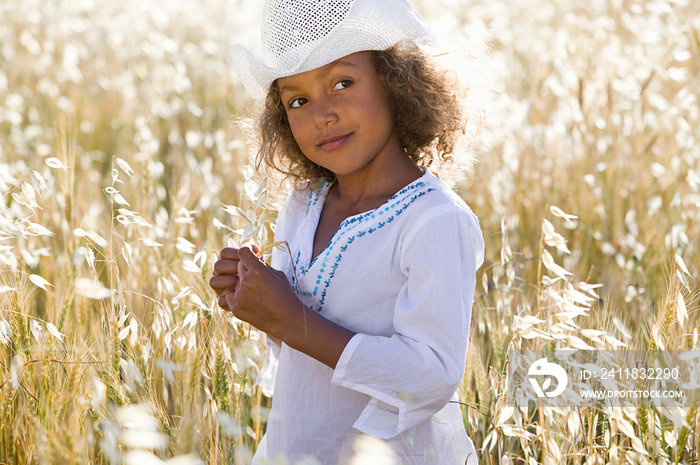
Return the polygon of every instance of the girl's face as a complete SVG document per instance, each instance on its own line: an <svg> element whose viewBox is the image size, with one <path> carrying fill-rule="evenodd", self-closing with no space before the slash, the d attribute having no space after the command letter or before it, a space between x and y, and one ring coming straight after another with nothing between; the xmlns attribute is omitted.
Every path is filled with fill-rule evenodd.
<svg viewBox="0 0 700 465"><path fill-rule="evenodd" d="M362 172L380 160L389 161L392 157L405 155L396 130L387 92L373 64L371 52L359 52L344 57L323 67L288 77L280 78L277 82L282 100L293 135L302 152L308 159L340 176Z"/></svg>

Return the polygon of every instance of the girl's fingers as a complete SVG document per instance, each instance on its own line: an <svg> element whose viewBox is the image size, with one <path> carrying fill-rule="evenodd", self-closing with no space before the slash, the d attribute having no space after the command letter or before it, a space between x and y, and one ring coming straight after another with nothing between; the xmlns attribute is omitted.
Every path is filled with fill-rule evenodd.
<svg viewBox="0 0 700 465"><path fill-rule="evenodd" d="M221 308L230 312L234 311L236 304L235 293L236 295L235 289L229 288L224 290L224 292L220 296L217 302Z"/></svg>
<svg viewBox="0 0 700 465"><path fill-rule="evenodd" d="M219 258L225 260L237 260L238 258L238 250L240 249L235 248L227 247L223 249L222 249L220 253Z"/></svg>
<svg viewBox="0 0 700 465"><path fill-rule="evenodd" d="M255 251L259 250L256 245L253 249L246 247L239 249L238 254L239 262L243 264L246 269L251 269L259 264L263 264L257 255Z"/></svg>
<svg viewBox="0 0 700 465"><path fill-rule="evenodd" d="M214 265L213 275L209 282L210 287L216 292L219 297L217 302L219 306L225 310L230 311L235 308L236 303L235 296L239 281L239 277L248 271L250 264L262 264L256 255L260 251L257 246L253 245L250 247L245 247L240 249L230 248L225 248L221 250L219 258ZM240 258L241 254L245 257L244 259L249 265L244 264Z"/></svg>
<svg viewBox="0 0 700 465"><path fill-rule="evenodd" d="M238 260L237 274L242 277L246 274L247 268L242 261Z"/></svg>
<svg viewBox="0 0 700 465"><path fill-rule="evenodd" d="M223 296L222 296L220 300L223 299L225 303L226 307L222 307L230 311L233 311L236 307L236 305L235 292L230 292Z"/></svg>
<svg viewBox="0 0 700 465"><path fill-rule="evenodd" d="M237 258L235 259L220 259L215 262L214 267L214 275L229 274L233 274L237 273L239 259Z"/></svg>
<svg viewBox="0 0 700 465"><path fill-rule="evenodd" d="M214 265L214 275L237 273L238 268L239 256L241 252L248 257L252 256L257 258L257 254L260 250L258 246L252 244L252 246L239 249L227 248L222 249L219 258Z"/></svg>
<svg viewBox="0 0 700 465"><path fill-rule="evenodd" d="M253 269L257 266L263 264L251 248L247 247L243 247L238 250L238 271L239 275L246 272L248 270Z"/></svg>
<svg viewBox="0 0 700 465"><path fill-rule="evenodd" d="M220 275L214 276L210 279L209 284L212 289L219 295L223 295L225 290L230 289L235 289L238 283L238 277L234 275L230 274Z"/></svg>

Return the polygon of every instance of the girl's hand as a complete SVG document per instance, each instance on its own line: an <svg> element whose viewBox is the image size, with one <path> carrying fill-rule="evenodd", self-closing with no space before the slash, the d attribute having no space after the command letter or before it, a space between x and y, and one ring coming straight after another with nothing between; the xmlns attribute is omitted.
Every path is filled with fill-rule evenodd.
<svg viewBox="0 0 700 465"><path fill-rule="evenodd" d="M345 347L355 333L327 319L316 312L305 307L292 288L283 272L268 266L256 256L254 250L247 247L238 249L228 248L222 250L219 259L215 264L214 276L210 279L210 285L220 297L218 302L220 306L238 318L249 323L265 333L278 344L283 343L310 356L332 368L336 366L337 362Z"/></svg>
<svg viewBox="0 0 700 465"><path fill-rule="evenodd" d="M274 338L282 339L283 332L292 320L296 319L303 310L303 305L289 283L284 273L269 266L260 260L250 248L244 247L236 250L236 259L229 259L218 267L223 271L230 271L234 262L238 265L235 274L235 292L231 292L232 274L231 278L221 279L221 286L225 286L220 301L220 305L230 311L238 318L251 324ZM226 302L223 306L221 300Z"/></svg>
<svg viewBox="0 0 700 465"><path fill-rule="evenodd" d="M224 295L230 292L234 292L238 282L238 253L239 249L227 247L221 250L218 260L215 262L213 276L210 280L209 284L219 297L218 303L223 309L228 309Z"/></svg>

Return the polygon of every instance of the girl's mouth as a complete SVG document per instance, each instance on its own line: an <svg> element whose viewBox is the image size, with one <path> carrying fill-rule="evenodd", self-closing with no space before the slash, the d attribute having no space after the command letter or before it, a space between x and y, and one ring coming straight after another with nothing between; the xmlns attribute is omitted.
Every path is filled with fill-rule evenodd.
<svg viewBox="0 0 700 465"><path fill-rule="evenodd" d="M322 150L326 151L330 151L335 150L339 148L348 140L352 133L341 136L335 136L331 137L321 140L318 145Z"/></svg>

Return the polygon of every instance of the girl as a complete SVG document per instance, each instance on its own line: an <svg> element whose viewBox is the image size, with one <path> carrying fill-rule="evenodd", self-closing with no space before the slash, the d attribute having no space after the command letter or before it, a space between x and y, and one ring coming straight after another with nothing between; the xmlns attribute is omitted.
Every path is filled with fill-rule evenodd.
<svg viewBox="0 0 700 465"><path fill-rule="evenodd" d="M436 158L447 160L463 122L456 87L433 65L421 47L433 40L429 28L405 0L268 0L264 8L262 37L265 60L261 63L239 45L233 48L234 64L247 90L256 98L266 97L259 123L262 141L257 164L266 163L299 181L278 218L275 241L286 241L292 253L274 251L271 266L264 264L249 247L222 249L210 284L220 297L219 305L268 334L267 362L258 382L275 390L267 430L252 463L259 465L284 455L292 463L310 455L324 465L342 463L345 446L361 433L381 438L394 449L397 463L455 465L478 462L471 442L466 435L456 394L464 369L476 272L483 260L483 243L477 219L463 201L426 168Z"/></svg>

